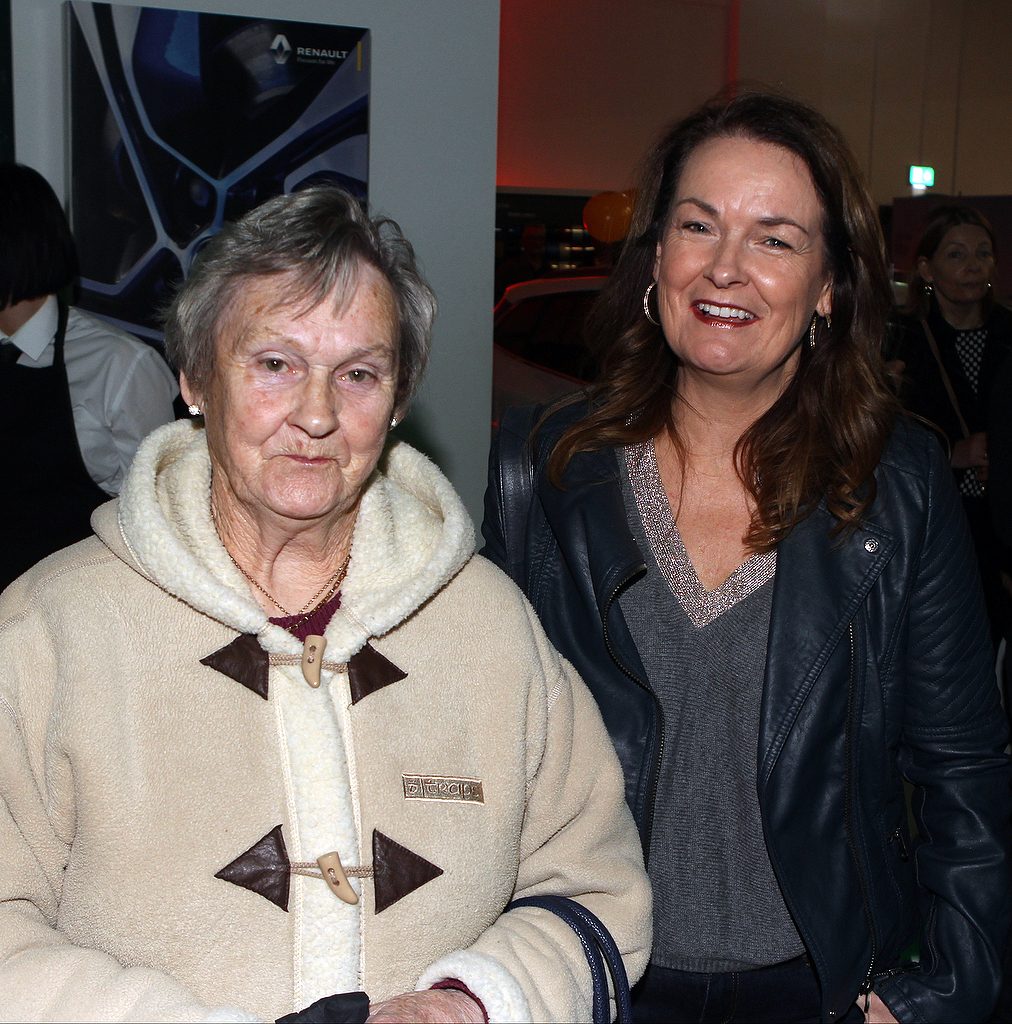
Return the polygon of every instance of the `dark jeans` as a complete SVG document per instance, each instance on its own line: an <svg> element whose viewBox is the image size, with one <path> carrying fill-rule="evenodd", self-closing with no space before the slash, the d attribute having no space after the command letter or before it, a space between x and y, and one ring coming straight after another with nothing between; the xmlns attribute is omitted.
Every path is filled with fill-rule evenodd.
<svg viewBox="0 0 1012 1024"><path fill-rule="evenodd" d="M667 969L651 964L634 991L634 1019L642 1024L669 1022L675 1024L714 1022L721 1024L816 1024L820 1019L820 991L817 978L805 956L784 963L754 970L705 974ZM849 1024L865 1020L860 1007L855 1003L843 1017L838 1018L839 1024Z"/></svg>

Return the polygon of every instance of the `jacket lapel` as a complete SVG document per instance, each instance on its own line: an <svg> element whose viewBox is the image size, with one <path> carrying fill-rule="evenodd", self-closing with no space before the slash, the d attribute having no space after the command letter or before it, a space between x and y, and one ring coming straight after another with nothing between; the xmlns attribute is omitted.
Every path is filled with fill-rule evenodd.
<svg viewBox="0 0 1012 1024"><path fill-rule="evenodd" d="M897 542L891 533L871 522L858 530L835 538L830 532L836 519L822 506L799 523L778 549L759 736L759 788L764 787L801 708L859 608L893 554Z"/></svg>

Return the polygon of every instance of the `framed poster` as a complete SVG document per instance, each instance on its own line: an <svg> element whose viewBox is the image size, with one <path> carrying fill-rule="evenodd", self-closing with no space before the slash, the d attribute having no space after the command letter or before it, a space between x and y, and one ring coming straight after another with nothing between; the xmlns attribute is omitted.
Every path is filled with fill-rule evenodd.
<svg viewBox="0 0 1012 1024"><path fill-rule="evenodd" d="M220 227L270 197L321 180L336 181L364 201L367 192L370 55L368 29L71 0L67 5L69 48L69 170L71 222L81 258L81 293L77 304L145 338L160 339L159 314L201 247Z"/></svg>

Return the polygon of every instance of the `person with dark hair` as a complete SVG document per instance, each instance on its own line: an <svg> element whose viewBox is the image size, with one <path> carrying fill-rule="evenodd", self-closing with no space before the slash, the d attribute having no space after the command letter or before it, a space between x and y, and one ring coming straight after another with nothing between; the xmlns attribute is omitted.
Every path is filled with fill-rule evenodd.
<svg viewBox="0 0 1012 1024"><path fill-rule="evenodd" d="M1012 355L1012 310L995 301L993 288L998 250L992 226L978 210L963 204L946 204L932 210L915 251L904 315L895 321L890 354L901 363L899 394L904 407L931 423L943 437L974 542L995 644L1012 629L1009 597L1001 583L1002 549L993 524L987 490L989 477L990 407L994 401L1007 402L1009 395L992 397L1002 364ZM1012 441L1008 436L994 440L1003 451Z"/></svg>
<svg viewBox="0 0 1012 1024"><path fill-rule="evenodd" d="M780 95L748 92L702 106L663 137L646 164L630 235L588 327L604 368L590 391L542 411L508 412L491 453L483 552L522 584L555 646L576 665L595 695L624 768L627 798L639 825L654 892L654 946L635 1009L642 1021L968 1021L985 1019L995 998L1012 902L1009 883L1010 771L984 612L960 505L940 447L930 433L900 415L880 357L892 297L877 213L842 135L815 110ZM904 780L912 786L916 839L909 834Z"/></svg>
<svg viewBox="0 0 1012 1024"><path fill-rule="evenodd" d="M371 218L353 197L334 186L316 185L272 199L220 230L205 247L167 315L166 338L192 417L157 429L143 442L118 498L95 511L95 535L34 566L0 597L0 1020L273 1021L580 1021L608 1007L576 933L542 904L554 897L581 918L590 912L615 937L617 969L637 979L650 951L650 890L617 759L590 692L549 643L518 588L474 552L474 526L450 483L424 455L389 436L410 406L428 359L435 300L395 222Z"/></svg>
<svg viewBox="0 0 1012 1024"><path fill-rule="evenodd" d="M132 336L67 304L78 274L76 249L63 209L48 182L32 168L12 163L0 163L0 433L4 447L5 486L9 496L0 519L5 541L0 553L0 590L42 557L88 535L91 511L117 493L138 446L147 433L174 418L173 402L178 390L167 364L156 351Z"/></svg>

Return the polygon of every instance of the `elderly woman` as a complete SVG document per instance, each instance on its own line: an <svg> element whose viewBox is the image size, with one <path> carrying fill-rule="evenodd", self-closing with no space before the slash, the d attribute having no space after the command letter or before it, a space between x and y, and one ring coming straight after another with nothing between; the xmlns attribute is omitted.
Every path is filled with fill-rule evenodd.
<svg viewBox="0 0 1012 1024"><path fill-rule="evenodd" d="M589 394L543 416L528 449L521 416L504 418L487 497L486 553L521 579L554 644L576 663L597 698L625 769L628 798L640 827L654 889L655 940L638 1004L639 1019L663 1021L982 1021L993 1002L1009 915L1009 779L1005 735L967 531L943 454L932 435L898 418L879 357L891 297L876 212L841 135L812 109L774 95L746 94L696 111L661 140L648 165L630 238L596 312L595 339L604 356L602 381ZM909 837L903 780L912 784L916 842Z"/></svg>
<svg viewBox="0 0 1012 1024"><path fill-rule="evenodd" d="M372 1020L574 1020L590 1016L589 971L578 939L562 921L541 909L503 910L514 897L549 893L578 898L606 922L637 977L649 946L649 889L618 766L594 702L571 668L551 648L517 589L486 561L472 557L473 531L460 501L432 463L403 444L393 444L381 462L389 426L403 415L425 365L434 302L394 224L369 221L352 199L336 188L316 187L271 201L221 232L208 246L169 314L166 339L194 417L155 431L142 446L119 499L97 509L93 537L47 559L12 584L0 601L0 807L0 1019L269 1020L359 988L373 1000ZM334 1019L326 1002L305 1019Z"/></svg>

